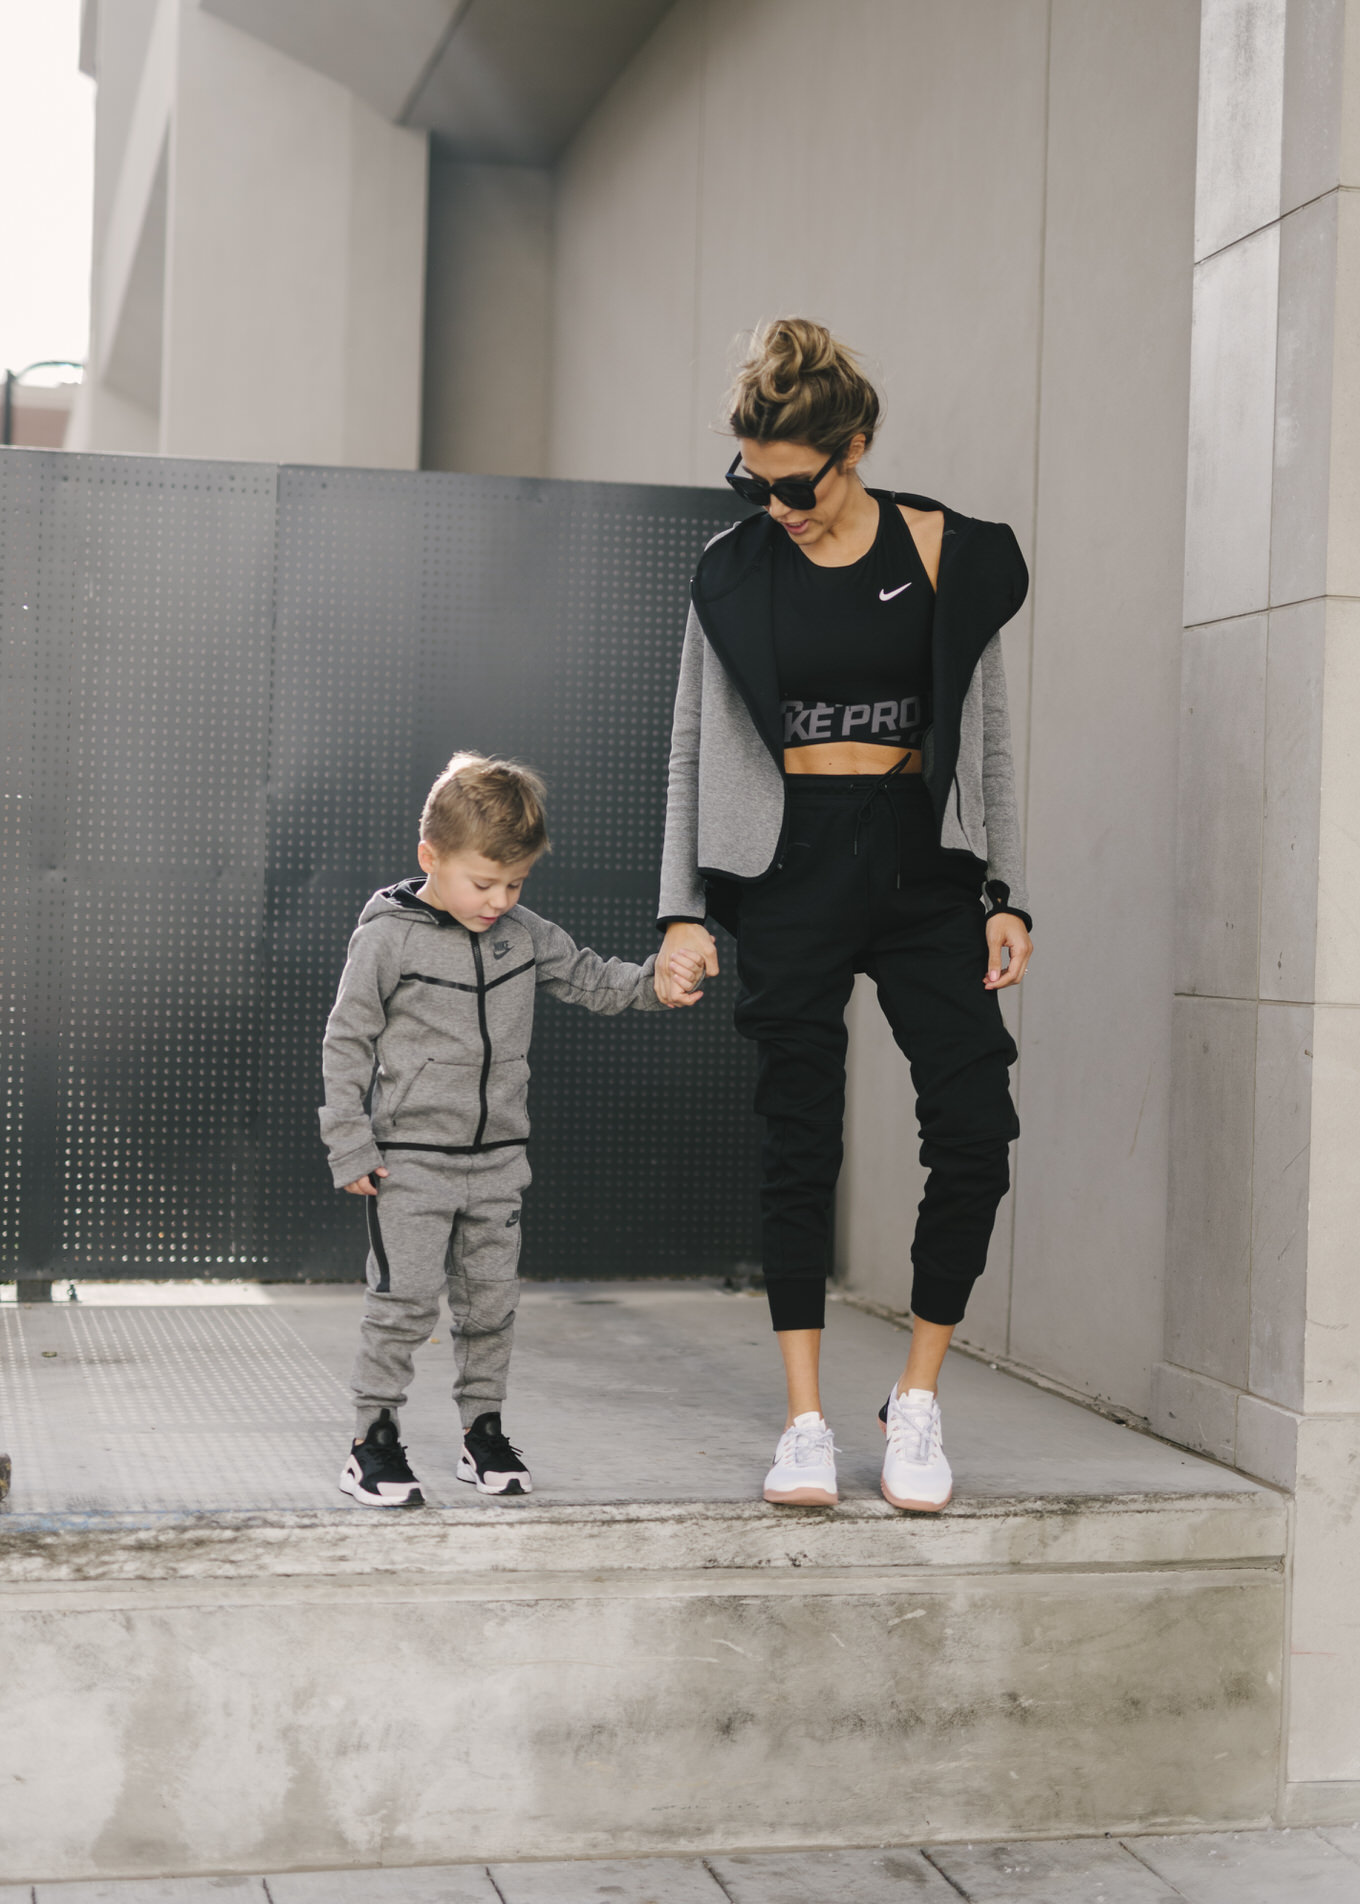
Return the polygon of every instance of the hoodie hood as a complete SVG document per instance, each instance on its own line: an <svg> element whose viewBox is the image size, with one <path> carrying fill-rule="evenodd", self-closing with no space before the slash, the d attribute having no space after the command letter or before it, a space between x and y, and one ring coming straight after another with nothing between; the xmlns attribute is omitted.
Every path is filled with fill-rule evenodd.
<svg viewBox="0 0 1360 1904"><path fill-rule="evenodd" d="M418 875L377 891L367 901L360 915L359 924L365 924L376 918L392 914L402 915L410 919L420 919L439 928L465 930L451 914L433 907L417 896L424 879Z"/></svg>

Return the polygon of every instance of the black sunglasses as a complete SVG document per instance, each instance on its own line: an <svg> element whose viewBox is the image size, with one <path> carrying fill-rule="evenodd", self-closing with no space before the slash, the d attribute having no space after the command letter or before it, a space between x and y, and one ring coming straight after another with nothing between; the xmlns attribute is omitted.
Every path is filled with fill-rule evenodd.
<svg viewBox="0 0 1360 1904"><path fill-rule="evenodd" d="M768 508L772 495L790 508L798 510L810 510L815 507L817 485L833 466L842 452L838 450L831 455L812 478L782 478L771 482L761 477L735 474L742 459L739 451L725 474L726 481L743 500L762 508Z"/></svg>

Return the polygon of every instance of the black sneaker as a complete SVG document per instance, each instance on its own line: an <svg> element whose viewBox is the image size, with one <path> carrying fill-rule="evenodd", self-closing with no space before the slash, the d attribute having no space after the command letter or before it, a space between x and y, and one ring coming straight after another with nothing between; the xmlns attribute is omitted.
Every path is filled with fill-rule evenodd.
<svg viewBox="0 0 1360 1904"><path fill-rule="evenodd" d="M389 1410L384 1408L370 1426L363 1440L355 1442L340 1478L340 1488L362 1504L388 1508L419 1507L425 1504L420 1486L409 1465Z"/></svg>
<svg viewBox="0 0 1360 1904"><path fill-rule="evenodd" d="M457 1468L457 1478L475 1485L479 1492L497 1495L526 1495L532 1492L532 1480L519 1451L512 1446L502 1431L500 1413L490 1412L479 1416L464 1434L464 1444Z"/></svg>

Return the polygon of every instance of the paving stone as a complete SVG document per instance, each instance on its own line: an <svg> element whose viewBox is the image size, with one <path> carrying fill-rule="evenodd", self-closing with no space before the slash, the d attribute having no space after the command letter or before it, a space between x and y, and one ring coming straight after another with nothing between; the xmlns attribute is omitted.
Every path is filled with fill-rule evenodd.
<svg viewBox="0 0 1360 1904"><path fill-rule="evenodd" d="M957 1904L957 1892L918 1851L901 1849L711 1856L706 1861L734 1904L861 1904Z"/></svg>
<svg viewBox="0 0 1360 1904"><path fill-rule="evenodd" d="M1360 1888L1355 1863L1314 1830L1200 1834L1130 1840L1140 1858L1169 1882L1191 1904L1360 1904Z"/></svg>
<svg viewBox="0 0 1360 1904"><path fill-rule="evenodd" d="M37 1904L267 1904L267 1894L261 1877L230 1876L226 1877L204 1877L108 1879L55 1883L38 1883L34 1888Z"/></svg>
<svg viewBox="0 0 1360 1904"><path fill-rule="evenodd" d="M931 1847L930 1859L971 1904L1121 1904L1179 1904L1180 1893L1152 1873L1118 1842L1100 1839Z"/></svg>
<svg viewBox="0 0 1360 1904"><path fill-rule="evenodd" d="M640 1859L491 1865L488 1869L505 1904L726 1904L721 1888L699 1859Z"/></svg>
<svg viewBox="0 0 1360 1904"><path fill-rule="evenodd" d="M1360 1862L1360 1825L1319 1828L1317 1834L1351 1859Z"/></svg>
<svg viewBox="0 0 1360 1904"><path fill-rule="evenodd" d="M271 1904L498 1904L497 1893L482 1864L437 1867L368 1869L355 1871L327 1871L271 1875L266 1879Z"/></svg>

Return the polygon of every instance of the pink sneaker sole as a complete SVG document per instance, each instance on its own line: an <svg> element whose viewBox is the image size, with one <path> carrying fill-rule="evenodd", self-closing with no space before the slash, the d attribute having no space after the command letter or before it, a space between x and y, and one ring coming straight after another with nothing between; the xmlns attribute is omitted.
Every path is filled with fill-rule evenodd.
<svg viewBox="0 0 1360 1904"><path fill-rule="evenodd" d="M802 1505L833 1506L838 1504L839 1494L812 1487L803 1487L785 1491L765 1490L763 1497L767 1503L783 1505Z"/></svg>
<svg viewBox="0 0 1360 1904"><path fill-rule="evenodd" d="M885 1499L897 1509L926 1512L940 1512L952 1498L952 1492L943 1500L938 1502L899 1498L888 1491L887 1485L881 1482L881 1490Z"/></svg>

